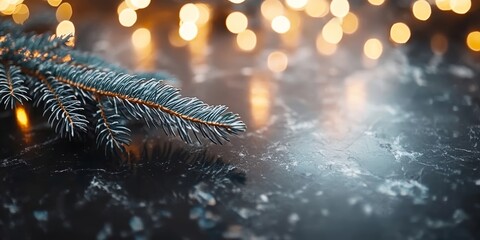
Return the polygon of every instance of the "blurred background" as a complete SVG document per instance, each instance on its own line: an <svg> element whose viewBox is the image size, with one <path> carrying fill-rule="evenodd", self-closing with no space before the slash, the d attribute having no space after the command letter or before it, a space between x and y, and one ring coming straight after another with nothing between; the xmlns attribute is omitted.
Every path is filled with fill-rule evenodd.
<svg viewBox="0 0 480 240"><path fill-rule="evenodd" d="M145 0L0 0L1 19L11 19L29 30L59 35L74 34L71 42L76 48L90 52L134 71L167 71L176 78L170 82L182 89L182 94L197 97L210 104L225 104L234 112L239 113L248 126L247 134L232 138L232 143L221 146L206 143L201 146L187 146L177 139L165 137L160 131L134 125L133 144L128 150L137 161L132 165L112 161L94 147L94 141L74 142L58 138L41 117L41 112L30 105L18 106L14 111L0 110L0 196L0 228L5 239L68 236L72 238L149 238L190 239L194 238L269 239L477 239L480 234L480 149L480 0L219 0L215 1Z"/></svg>

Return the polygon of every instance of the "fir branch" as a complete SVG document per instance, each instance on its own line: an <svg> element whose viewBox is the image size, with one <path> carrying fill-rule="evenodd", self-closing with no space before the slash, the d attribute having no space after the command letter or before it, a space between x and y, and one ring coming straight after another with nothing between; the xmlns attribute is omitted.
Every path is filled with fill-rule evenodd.
<svg viewBox="0 0 480 240"><path fill-rule="evenodd" d="M8 109L9 105L12 110L17 102L23 105L23 101L29 101L30 99L28 96L28 88L24 84L25 80L25 76L21 74L20 69L15 66L11 66L6 62L0 64L0 104L3 104Z"/></svg>
<svg viewBox="0 0 480 240"><path fill-rule="evenodd" d="M59 135L70 138L82 135L91 131L95 131L97 146L105 146L106 151L123 150L130 142L130 131L126 125L129 120L143 120L148 126L161 128L169 135L178 135L185 141L191 144L195 140L199 142L204 138L218 144L228 140L229 135L245 132L246 127L238 115L228 111L226 105L210 106L196 98L181 96L178 89L163 81L172 77L163 73L141 73L129 74L127 70L99 58L74 49L68 45L68 37L53 37L47 34L39 34L25 33L8 22L0 22L0 64L0 104L13 108L15 104L30 100L27 94L27 88L32 92L35 107L42 103L49 122ZM89 126L89 122L96 123L95 127Z"/></svg>
<svg viewBox="0 0 480 240"><path fill-rule="evenodd" d="M85 115L82 114L83 109L80 102L76 97L72 90L68 85L64 85L57 81L53 76L49 75L46 77L42 75L37 75L39 81L33 81L34 86L33 91L34 105L39 106L42 102L45 110L44 115L49 114L48 121L49 123L61 137L67 137L72 138L83 132L87 132L87 125L88 121Z"/></svg>

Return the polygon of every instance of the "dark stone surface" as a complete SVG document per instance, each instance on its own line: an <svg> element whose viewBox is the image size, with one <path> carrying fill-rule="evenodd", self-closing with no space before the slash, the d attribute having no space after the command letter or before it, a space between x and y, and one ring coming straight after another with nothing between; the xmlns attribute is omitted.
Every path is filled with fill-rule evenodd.
<svg viewBox="0 0 480 240"><path fill-rule="evenodd" d="M71 143L56 137L40 118L41 114L28 106L31 125L29 132L24 132L16 125L13 113L5 111L0 112L0 227L3 239L66 237L70 239L104 238L167 238L328 239L478 239L480 235L480 160L479 63L453 41L447 56L432 55L428 46L413 42L406 47L392 48L387 45L381 60L373 66L362 66L361 43L348 42L329 58L316 54L313 34L307 31L296 48L286 51L289 57L289 67L284 73L272 74L266 66L266 57L273 49L268 40L253 54L239 53L233 46L233 39L222 34L214 35L209 52L198 63L186 48L165 47L165 41L157 47L162 54L154 52L153 68L165 68L185 81L182 86L186 95L197 96L209 103L229 105L232 111L240 113L249 127L248 132L224 146L189 146L155 131L136 126L130 162L106 158L101 150L96 150L92 140ZM99 52L109 59L131 66L142 65L128 57L130 50L98 51L98 46L115 38L124 49L129 49L129 35L117 38L115 33L103 33L96 41L79 41L79 46Z"/></svg>

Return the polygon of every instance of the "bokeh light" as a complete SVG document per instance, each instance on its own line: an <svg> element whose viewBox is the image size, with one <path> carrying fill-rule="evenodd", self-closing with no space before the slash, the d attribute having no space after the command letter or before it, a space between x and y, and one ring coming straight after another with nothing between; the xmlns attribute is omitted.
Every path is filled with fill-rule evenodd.
<svg viewBox="0 0 480 240"><path fill-rule="evenodd" d="M244 51L252 51L256 46L257 42L257 38L255 33L251 30L248 29L238 34L236 38L236 41L239 48Z"/></svg>
<svg viewBox="0 0 480 240"><path fill-rule="evenodd" d="M246 0L228 0L231 2L235 4L239 4L244 2Z"/></svg>
<svg viewBox="0 0 480 240"><path fill-rule="evenodd" d="M286 5L291 8L296 10L300 10L305 8L308 2L308 0L285 0Z"/></svg>
<svg viewBox="0 0 480 240"><path fill-rule="evenodd" d="M329 5L327 1L325 0L309 0L306 6L305 7L305 12L308 16L317 18L326 16L329 12Z"/></svg>
<svg viewBox="0 0 480 240"><path fill-rule="evenodd" d="M138 9L142 9L148 7L151 1L152 0L130 0L131 4L136 8Z"/></svg>
<svg viewBox="0 0 480 240"><path fill-rule="evenodd" d="M411 32L409 27L404 23L400 22L396 22L398 23L393 24L390 30L390 37L393 42L401 44L405 43L409 40L411 36Z"/></svg>
<svg viewBox="0 0 480 240"><path fill-rule="evenodd" d="M326 25L322 28L322 32L323 39L329 43L334 44L338 44L341 40L343 36L343 30L340 24L338 19L334 18L333 18L325 24Z"/></svg>
<svg viewBox="0 0 480 240"><path fill-rule="evenodd" d="M470 10L471 6L471 0L451 0L450 2L450 6L452 11L458 14L464 14L468 12Z"/></svg>
<svg viewBox="0 0 480 240"><path fill-rule="evenodd" d="M474 32L470 32L467 36L466 42L468 47L472 50L475 51L480 51L480 31L472 31Z"/></svg>
<svg viewBox="0 0 480 240"><path fill-rule="evenodd" d="M284 13L284 8L282 4L279 0L265 0L261 5L261 12L263 16L264 17L268 20L270 20L270 21L277 16L283 15Z"/></svg>
<svg viewBox="0 0 480 240"><path fill-rule="evenodd" d="M233 33L239 33L243 31L245 31L248 26L248 20L244 13L238 12L233 12L229 14L226 19L226 26L229 31Z"/></svg>
<svg viewBox="0 0 480 240"><path fill-rule="evenodd" d="M382 55L383 50L383 46L380 40L379 40L375 38L371 38L366 41L364 45L364 55L370 59L376 60L377 59Z"/></svg>
<svg viewBox="0 0 480 240"><path fill-rule="evenodd" d="M412 9L413 14L418 20L425 21L431 16L431 7L429 3L427 1L423 0L418 0L413 4Z"/></svg>
<svg viewBox="0 0 480 240"><path fill-rule="evenodd" d="M18 5L17 5L12 17L15 23L19 24L23 24L29 17L30 11L29 13L29 8L24 4L20 4Z"/></svg>
<svg viewBox="0 0 480 240"><path fill-rule="evenodd" d="M323 55L331 55L335 53L337 49L337 45L336 44L332 44L328 42L325 41L321 33L320 32L317 36L316 41L316 48L318 52L319 53Z"/></svg>
<svg viewBox="0 0 480 240"><path fill-rule="evenodd" d="M133 9L129 8L126 8L122 10L119 15L119 21L122 26L129 27L133 26L137 20L137 15L135 11Z"/></svg>
<svg viewBox="0 0 480 240"><path fill-rule="evenodd" d="M182 24L181 25L179 29L179 36L183 39L187 41L189 41L194 40L198 33L198 28L195 23L191 22L186 22Z"/></svg>
<svg viewBox="0 0 480 240"><path fill-rule="evenodd" d="M63 0L49 0L47 1L50 6L55 7L59 6L62 1Z"/></svg>
<svg viewBox="0 0 480 240"><path fill-rule="evenodd" d="M382 5L385 1L386 0L368 0L369 3L373 5L378 6Z"/></svg>
<svg viewBox="0 0 480 240"><path fill-rule="evenodd" d="M57 25L56 31L56 35L59 36L74 35L75 33L75 28L74 24L70 21L68 20L64 20Z"/></svg>
<svg viewBox="0 0 480 240"><path fill-rule="evenodd" d="M436 3L437 8L443 11L447 11L451 10L450 1L451 0L435 0L435 5Z"/></svg>
<svg viewBox="0 0 480 240"><path fill-rule="evenodd" d="M146 48L150 43L151 41L151 34L149 30L145 28L139 28L133 32L131 39L132 43L133 44L135 48L140 49Z"/></svg>
<svg viewBox="0 0 480 240"><path fill-rule="evenodd" d="M290 20L287 17L283 16L276 16L272 21L271 26L274 31L281 34L288 32L290 30L291 24Z"/></svg>
<svg viewBox="0 0 480 240"><path fill-rule="evenodd" d="M179 13L180 20L184 21L185 22L195 22L199 19L200 15L200 12L198 8L195 4L191 3L190 3L183 5L180 10Z"/></svg>
<svg viewBox="0 0 480 240"><path fill-rule="evenodd" d="M352 34L356 32L358 28L359 24L359 22L358 18L354 13L350 12L343 18L342 24L342 28L344 33L348 34Z"/></svg>
<svg viewBox="0 0 480 240"><path fill-rule="evenodd" d="M280 51L275 51L271 53L268 56L267 64L269 69L274 72L281 72L285 71L288 65L288 58L286 54Z"/></svg>
<svg viewBox="0 0 480 240"><path fill-rule="evenodd" d="M72 6L68 3L63 3L57 8L56 13L56 18L58 22L60 22L64 20L70 20L71 16L72 18L73 11Z"/></svg>
<svg viewBox="0 0 480 240"><path fill-rule="evenodd" d="M330 4L330 11L333 16L341 18L345 17L348 13L350 9L350 6L348 1L346 0L332 0L332 1Z"/></svg>
<svg viewBox="0 0 480 240"><path fill-rule="evenodd" d="M206 24L210 19L210 7L206 4L200 3L196 3L195 5L197 8L199 12L199 17L197 21L197 24L202 25Z"/></svg>
<svg viewBox="0 0 480 240"><path fill-rule="evenodd" d="M24 107L22 106L17 106L15 110L15 114L17 122L17 123L21 129L30 127L29 126L29 121L28 116Z"/></svg>

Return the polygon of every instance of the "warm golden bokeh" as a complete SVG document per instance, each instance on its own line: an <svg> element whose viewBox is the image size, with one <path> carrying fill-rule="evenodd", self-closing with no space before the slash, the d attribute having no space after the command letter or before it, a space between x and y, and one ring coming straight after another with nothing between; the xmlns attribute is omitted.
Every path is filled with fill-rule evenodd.
<svg viewBox="0 0 480 240"><path fill-rule="evenodd" d="M333 44L338 44L341 40L343 36L343 30L338 19L337 18L333 18L329 21L328 21L322 29L322 35L326 42Z"/></svg>
<svg viewBox="0 0 480 240"><path fill-rule="evenodd" d="M119 15L119 21L122 26L129 27L133 26L137 20L137 15L135 11L132 9L130 8L126 8L122 10L121 11Z"/></svg>
<svg viewBox="0 0 480 240"><path fill-rule="evenodd" d="M134 8L138 9L142 9L148 7L151 1L152 0L129 0L129 1Z"/></svg>
<svg viewBox="0 0 480 240"><path fill-rule="evenodd" d="M257 42L257 38L255 33L251 30L248 29L238 34L236 38L237 45L241 50L246 51L252 51L256 46Z"/></svg>
<svg viewBox="0 0 480 240"><path fill-rule="evenodd" d="M17 5L15 10L13 14L12 13L12 18L16 24L23 24L29 17L30 14L28 6L24 4L21 4Z"/></svg>
<svg viewBox="0 0 480 240"><path fill-rule="evenodd" d="M56 11L56 18L58 22L60 22L64 20L70 20L71 16L72 18L73 11L72 7L69 3L63 2L65 3L60 4Z"/></svg>
<svg viewBox="0 0 480 240"><path fill-rule="evenodd" d="M229 31L233 33L239 33L246 30L248 26L248 19L245 14L244 14L240 12L232 12L227 16L226 21L226 26Z"/></svg>
<svg viewBox="0 0 480 240"><path fill-rule="evenodd" d="M364 45L364 55L370 59L376 60L377 59L382 55L383 50L383 46L380 40L379 40L375 38L371 38L366 41Z"/></svg>
<svg viewBox="0 0 480 240"><path fill-rule="evenodd" d="M284 8L282 4L279 0L265 0L261 5L261 12L263 16L264 17L268 20L270 21L277 16L283 15L284 13Z"/></svg>
<svg viewBox="0 0 480 240"><path fill-rule="evenodd" d="M288 65L288 58L286 54L280 51L277 51L270 53L267 60L267 65L270 70L274 72L281 72L285 71Z"/></svg>
<svg viewBox="0 0 480 240"><path fill-rule="evenodd" d="M409 27L404 23L400 22L396 22L398 23L393 24L390 30L390 37L393 42L401 44L405 43L409 40L411 36L411 32Z"/></svg>
<svg viewBox="0 0 480 240"><path fill-rule="evenodd" d="M210 7L206 4L200 3L195 4L195 5L198 9L199 13L199 17L197 21L197 24L202 25L206 24L210 19Z"/></svg>
<svg viewBox="0 0 480 240"><path fill-rule="evenodd" d="M346 0L332 0L332 1L330 4L330 11L333 16L341 18L345 17L348 13L350 9L350 6L348 1Z"/></svg>
<svg viewBox="0 0 480 240"><path fill-rule="evenodd" d="M69 20L65 20L61 22L60 22L57 27L56 30L56 35L59 36L63 36L70 35L74 36L75 34L75 28L74 24L70 21Z"/></svg>
<svg viewBox="0 0 480 240"><path fill-rule="evenodd" d="M343 18L342 24L342 28L344 33L348 34L352 34L356 32L359 26L359 22L358 18L354 13L350 12Z"/></svg>
<svg viewBox="0 0 480 240"><path fill-rule="evenodd" d="M198 34L198 28L195 23L191 22L186 22L182 23L179 29L179 36L183 39L187 41L190 41L194 39Z"/></svg>
<svg viewBox="0 0 480 240"><path fill-rule="evenodd" d="M181 21L188 22L195 22L199 19L200 15L200 12L198 8L195 4L191 3L189 3L182 6L179 12L179 17Z"/></svg>
<svg viewBox="0 0 480 240"><path fill-rule="evenodd" d="M285 0L286 5L291 8L295 10L301 10L305 8L309 0L289 0ZM313 0L310 0L311 1Z"/></svg>
<svg viewBox="0 0 480 240"><path fill-rule="evenodd" d="M382 5L385 1L386 0L368 0L369 3L373 5L378 6Z"/></svg>
<svg viewBox="0 0 480 240"><path fill-rule="evenodd" d="M471 6L471 0L450 0L450 6L452 11L458 14L464 14L468 12L470 10Z"/></svg>
<svg viewBox="0 0 480 240"><path fill-rule="evenodd" d="M20 128L24 129L29 127L29 121L28 116L24 107L22 106L17 106L15 110L15 114L17 122Z"/></svg>
<svg viewBox="0 0 480 240"><path fill-rule="evenodd" d="M283 16L276 16L272 21L271 26L274 31L281 34L288 32L290 29L291 25L290 21L287 17Z"/></svg>
<svg viewBox="0 0 480 240"><path fill-rule="evenodd" d="M131 39L133 46L138 49L143 49L147 47L150 44L151 40L151 34L149 30L145 28L139 28L133 32Z"/></svg>
<svg viewBox="0 0 480 240"><path fill-rule="evenodd" d="M47 1L50 6L55 7L59 6L62 1L63 0L49 0Z"/></svg>
<svg viewBox="0 0 480 240"><path fill-rule="evenodd" d="M427 1L423 0L418 0L416 1L415 1L412 7L412 10L413 14L418 20L425 21L430 18L431 14L431 7L429 3Z"/></svg>
<svg viewBox="0 0 480 240"><path fill-rule="evenodd" d="M476 51L480 51L480 31L473 31L468 34L466 41L467 45L471 50Z"/></svg>
<svg viewBox="0 0 480 240"><path fill-rule="evenodd" d="M451 0L435 0L435 5L436 3L437 8L443 11L447 11L451 10L450 1Z"/></svg>
<svg viewBox="0 0 480 240"><path fill-rule="evenodd" d="M305 12L308 16L318 18L326 16L329 12L329 3L325 0L309 0L305 8Z"/></svg>

